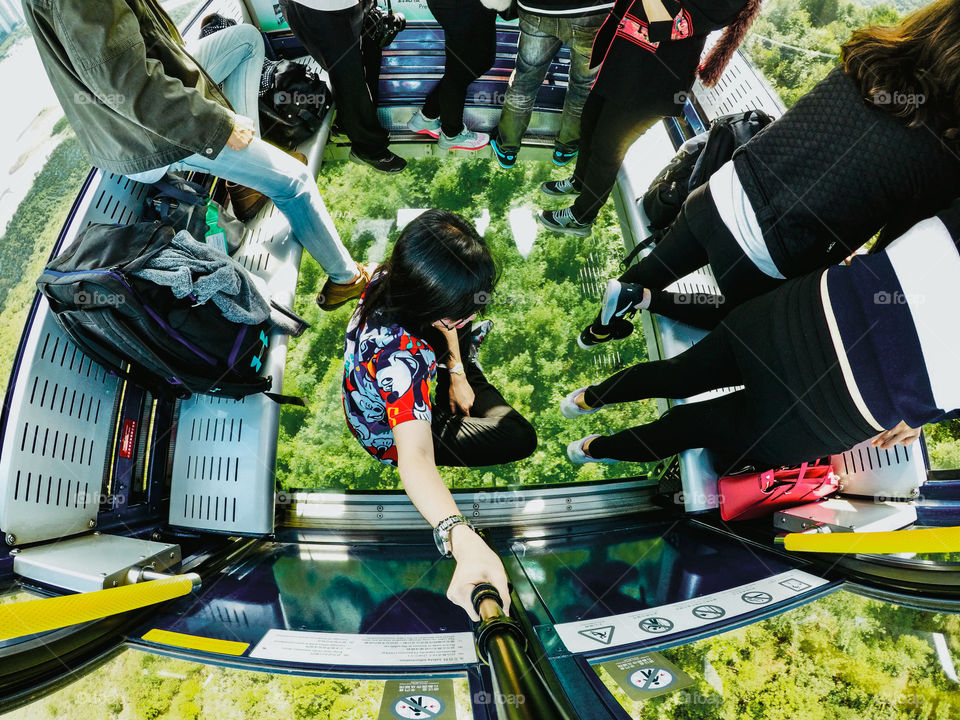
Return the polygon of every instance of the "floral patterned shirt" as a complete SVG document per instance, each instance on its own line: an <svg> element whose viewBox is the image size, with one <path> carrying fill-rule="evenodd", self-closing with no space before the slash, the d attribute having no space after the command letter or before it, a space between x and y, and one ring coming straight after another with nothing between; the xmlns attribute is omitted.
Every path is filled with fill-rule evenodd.
<svg viewBox="0 0 960 720"><path fill-rule="evenodd" d="M360 303L348 325L345 344L342 400L348 427L361 446L375 458L386 464L397 466L397 454L392 429L401 423L416 419L432 421L430 397L437 370L436 356L432 347L396 324L383 324L375 313L361 329L358 325Z"/></svg>

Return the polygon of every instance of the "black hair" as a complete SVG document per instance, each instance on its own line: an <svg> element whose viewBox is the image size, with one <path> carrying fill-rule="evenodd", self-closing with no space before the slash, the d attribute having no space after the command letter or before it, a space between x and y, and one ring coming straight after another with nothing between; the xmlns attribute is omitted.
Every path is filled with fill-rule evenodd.
<svg viewBox="0 0 960 720"><path fill-rule="evenodd" d="M366 292L360 309L359 326L363 326L373 314L379 312L386 321L396 322L412 332L424 329L436 321L445 318L461 320L483 309L489 302L500 272L488 248L471 223L456 213L434 209L424 213L409 223L400 234L390 258L377 269Z"/></svg>

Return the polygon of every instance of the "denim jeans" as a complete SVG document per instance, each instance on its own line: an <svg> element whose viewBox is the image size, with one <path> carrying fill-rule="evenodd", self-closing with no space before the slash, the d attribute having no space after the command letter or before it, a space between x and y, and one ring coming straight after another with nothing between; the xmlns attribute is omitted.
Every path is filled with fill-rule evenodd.
<svg viewBox="0 0 960 720"><path fill-rule="evenodd" d="M254 121L258 134L246 148L237 152L225 146L215 158L194 154L170 166L170 170L199 170L259 191L271 199L288 220L294 235L306 251L316 259L335 283L348 283L358 275L356 265L341 240L316 186L316 182L306 167L285 152L263 141L259 136L258 90L264 55L263 39L258 30L249 25L237 25L209 35L191 48L192 55L214 81L222 84L224 94L238 115L246 116Z"/></svg>
<svg viewBox="0 0 960 720"><path fill-rule="evenodd" d="M514 75L506 94L498 128L500 145L506 152L517 152L529 123L536 96L553 59L564 43L570 48L569 80L556 145L572 151L579 147L581 113L599 68L589 68L590 56L595 36L605 18L605 13L571 17L545 16L530 13L520 9L519 14L519 26L521 31Z"/></svg>

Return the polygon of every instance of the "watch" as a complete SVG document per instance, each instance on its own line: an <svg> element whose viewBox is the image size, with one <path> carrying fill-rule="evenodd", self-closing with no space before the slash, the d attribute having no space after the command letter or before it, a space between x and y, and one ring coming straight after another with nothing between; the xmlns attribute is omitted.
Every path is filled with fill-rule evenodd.
<svg viewBox="0 0 960 720"><path fill-rule="evenodd" d="M461 515L452 515L441 521L436 527L433 532L436 545L439 552L445 557L452 557L452 545L450 539L451 531L456 525L465 524L472 529L474 529L472 523L465 517Z"/></svg>

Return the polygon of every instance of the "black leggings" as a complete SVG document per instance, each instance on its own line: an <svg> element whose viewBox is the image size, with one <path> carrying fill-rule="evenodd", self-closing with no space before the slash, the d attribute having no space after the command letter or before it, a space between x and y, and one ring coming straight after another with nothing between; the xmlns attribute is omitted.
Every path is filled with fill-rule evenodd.
<svg viewBox="0 0 960 720"><path fill-rule="evenodd" d="M378 158L386 153L389 140L388 133L379 123L376 106L382 51L377 41L362 35L363 11L361 5L337 11L315 10L292 0L279 0L291 28L307 50L328 73L336 101L338 122L351 141L352 148L363 157Z"/></svg>
<svg viewBox="0 0 960 720"><path fill-rule="evenodd" d="M573 206L573 215L579 222L589 223L593 221L608 198L616 182L619 170L630 147L643 133L659 120L662 116L645 114L639 111L627 108L591 92L584 106L581 118L581 144L573 179L574 187L581 191Z"/></svg>
<svg viewBox="0 0 960 720"><path fill-rule="evenodd" d="M428 7L444 30L445 50L445 68L443 77L427 96L422 109L423 114L430 119L440 117L443 132L449 137L457 136L463 129L463 112L468 86L492 67L496 52L496 12L484 7L479 0L427 0Z"/></svg>
<svg viewBox="0 0 960 720"><path fill-rule="evenodd" d="M676 220L651 253L620 276L621 281L640 284L651 290L650 311L704 329L715 328L733 308L752 298L773 290L785 281L767 276L746 256L721 219L707 185L703 185L690 194ZM712 268L722 295L702 293L675 293L662 290L667 286L709 263Z"/></svg>
<svg viewBox="0 0 960 720"><path fill-rule="evenodd" d="M504 399L500 392L489 382L476 364L467 360L469 325L460 334L461 353L467 378L475 394L469 417L451 413L449 409L450 373L444 368L438 369L436 390L432 407L432 426L435 462L439 466L477 467L515 462L531 455L537 447L536 431L530 423ZM439 333L427 332L423 337L436 351L438 362L446 362L445 342Z"/></svg>
<svg viewBox="0 0 960 720"><path fill-rule="evenodd" d="M586 390L584 401L592 407L656 397L687 398L707 391L744 385L743 389L712 399L675 406L654 422L595 439L588 449L592 457L641 462L663 459L687 449L702 447L715 451L719 473L748 463L766 467L802 462L846 450L877 433L857 411L846 388L826 324L817 274L790 282L766 296L751 300L730 313L729 318L691 348L672 359L635 365Z"/></svg>

